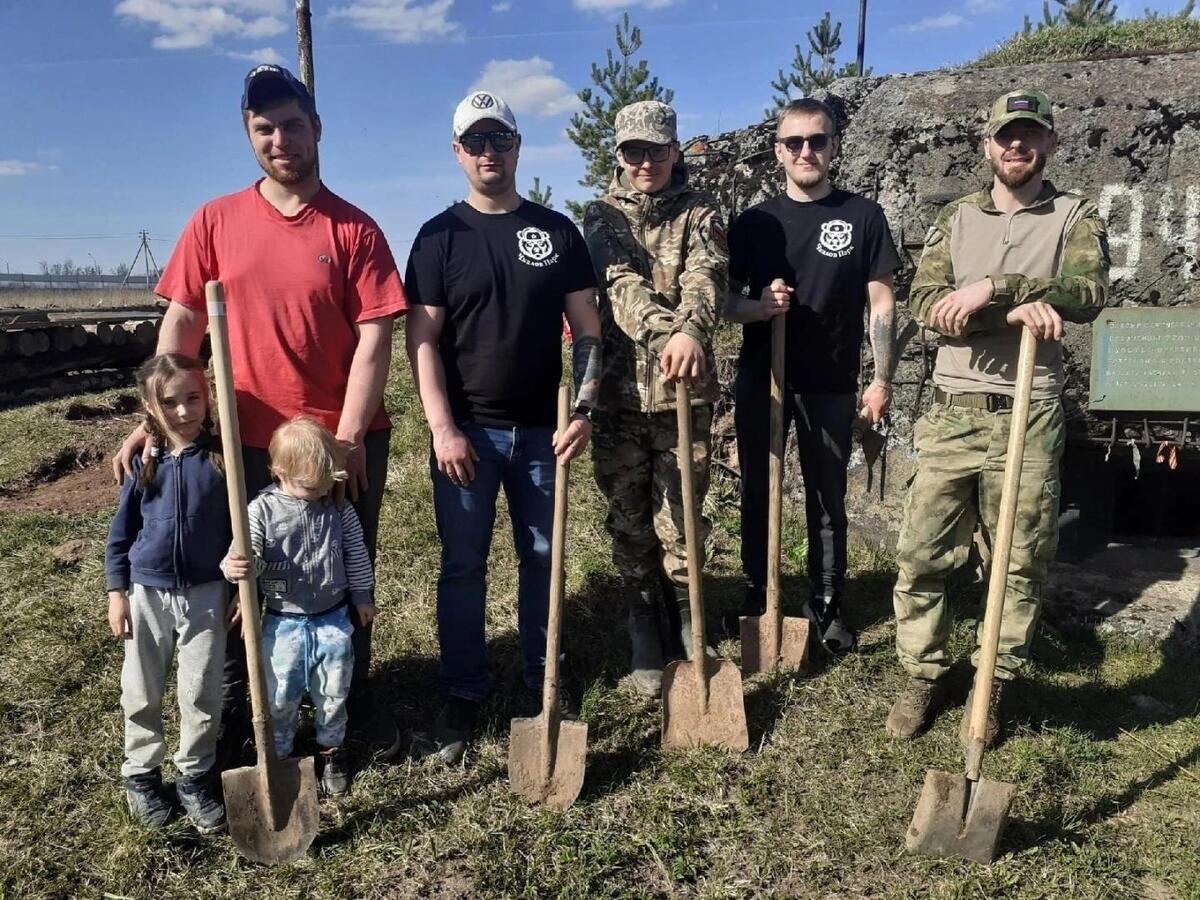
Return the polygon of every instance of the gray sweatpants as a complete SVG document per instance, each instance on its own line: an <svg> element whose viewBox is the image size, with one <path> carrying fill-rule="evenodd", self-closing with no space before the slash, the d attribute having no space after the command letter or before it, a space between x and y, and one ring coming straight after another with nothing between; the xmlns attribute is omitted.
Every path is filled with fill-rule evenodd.
<svg viewBox="0 0 1200 900"><path fill-rule="evenodd" d="M122 704L125 715L125 759L121 774L126 777L149 772L161 766L166 750L163 729L162 702L173 655L178 650L177 692L180 715L180 747L174 759L179 775L191 777L205 774L213 767L220 720L222 675L226 638L225 617L229 588L225 581L212 581L181 590L164 590L133 584L129 592L132 637L125 642L125 658L121 676Z"/></svg>

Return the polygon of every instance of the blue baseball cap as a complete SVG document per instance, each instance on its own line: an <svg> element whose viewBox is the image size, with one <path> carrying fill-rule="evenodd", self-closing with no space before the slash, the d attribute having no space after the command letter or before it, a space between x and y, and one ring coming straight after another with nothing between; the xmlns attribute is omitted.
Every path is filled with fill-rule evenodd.
<svg viewBox="0 0 1200 900"><path fill-rule="evenodd" d="M251 109L255 94L264 85L271 82L282 84L298 101L302 109L311 115L316 115L314 99L306 86L287 69L275 64L262 64L252 69L245 78L241 106L242 111Z"/></svg>

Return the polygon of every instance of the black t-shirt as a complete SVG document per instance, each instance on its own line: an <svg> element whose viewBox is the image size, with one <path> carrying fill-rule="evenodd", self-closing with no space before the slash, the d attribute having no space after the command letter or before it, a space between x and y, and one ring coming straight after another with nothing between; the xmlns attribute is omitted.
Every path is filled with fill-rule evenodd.
<svg viewBox="0 0 1200 900"><path fill-rule="evenodd" d="M562 372L561 359L565 294L596 286L595 275L584 240L569 218L527 200L509 214L484 214L462 201L425 223L415 239L407 265L405 288L410 303L447 309L439 344L451 409L456 421L499 427L555 425L557 391Z"/></svg>
<svg viewBox="0 0 1200 900"><path fill-rule="evenodd" d="M796 289L792 306L787 315L787 382L792 391L846 393L857 391L868 282L886 276L900 263L882 208L871 200L836 188L825 199L802 203L782 194L744 211L730 229L730 281L747 285L754 299L777 277ZM745 323L739 366L770 372L770 322Z"/></svg>

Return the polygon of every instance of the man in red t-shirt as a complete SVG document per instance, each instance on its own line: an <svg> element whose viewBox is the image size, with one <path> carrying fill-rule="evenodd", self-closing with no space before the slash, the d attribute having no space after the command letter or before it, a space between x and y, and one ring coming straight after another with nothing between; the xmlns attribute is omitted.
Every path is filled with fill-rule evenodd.
<svg viewBox="0 0 1200 900"><path fill-rule="evenodd" d="M361 521L373 563L391 428L382 400L390 365L393 319L407 310L407 300L386 238L371 218L324 187L316 170L321 127L310 92L286 68L263 64L248 73L241 103L245 128L255 156L266 176L247 188L204 204L188 223L155 291L170 302L161 326L157 351L198 355L207 325L204 283L217 278L224 284L248 497L271 483L267 451L272 433L283 422L302 413L317 419L349 446L346 491ZM372 702L367 680L371 630L369 625L355 629L355 667L350 707L352 733L383 757L399 750L399 735L393 720ZM226 751L240 749L245 713L245 656L241 642L231 639L226 670ZM125 442L113 461L116 478L131 474L131 459L147 442L140 426Z"/></svg>

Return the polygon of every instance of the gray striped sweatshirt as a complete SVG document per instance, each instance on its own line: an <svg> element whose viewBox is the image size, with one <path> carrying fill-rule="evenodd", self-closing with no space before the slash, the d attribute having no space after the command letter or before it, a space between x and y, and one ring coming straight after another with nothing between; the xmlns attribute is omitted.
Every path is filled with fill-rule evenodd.
<svg viewBox="0 0 1200 900"><path fill-rule="evenodd" d="M330 498L308 501L291 496L274 484L261 492L248 506L251 536L260 591L268 608L288 614L318 615L342 603L347 590L352 603L359 605L373 602L374 572L365 545L360 521L349 501L339 510Z"/></svg>

